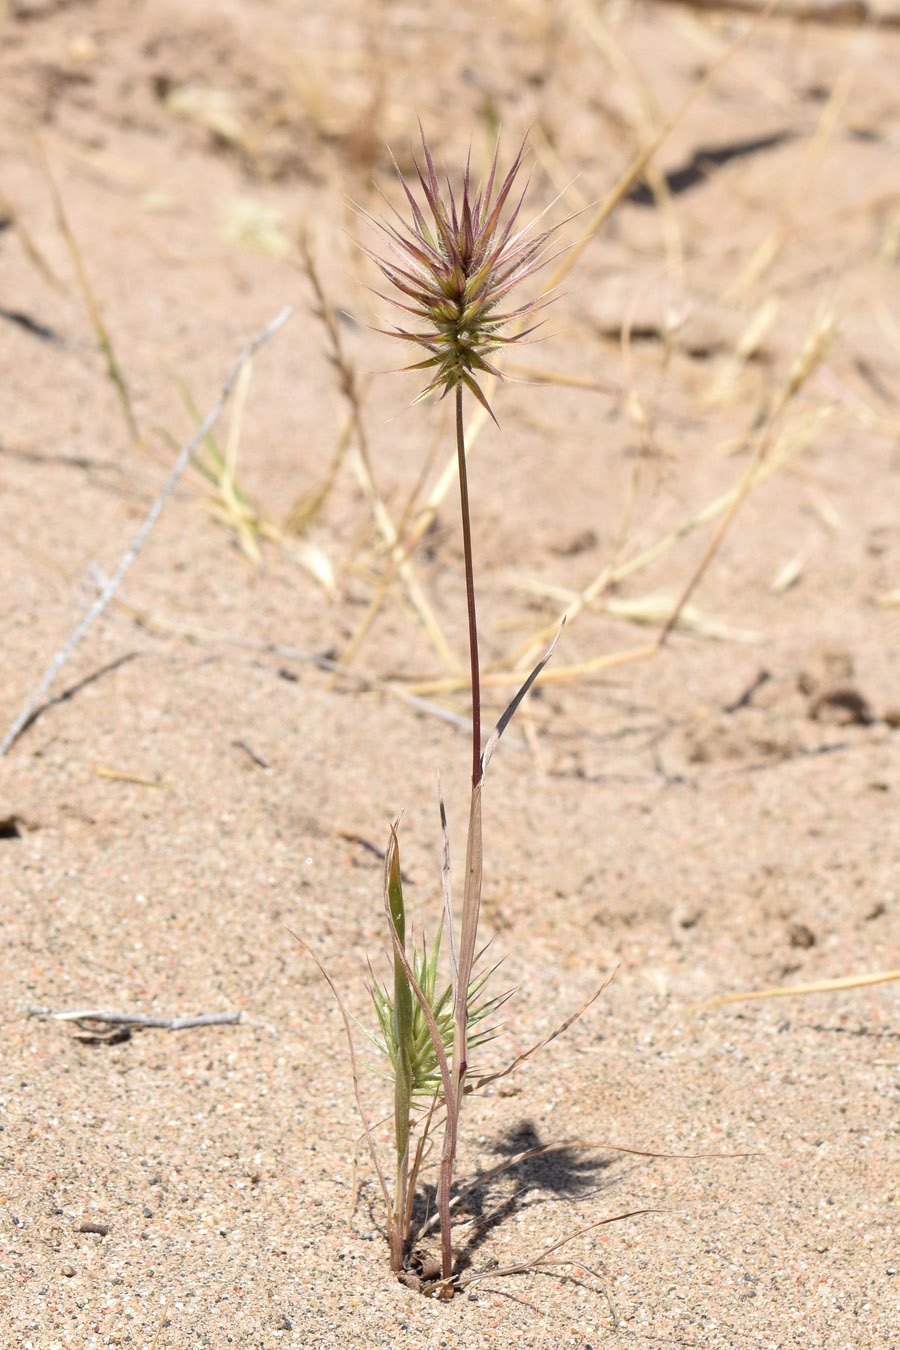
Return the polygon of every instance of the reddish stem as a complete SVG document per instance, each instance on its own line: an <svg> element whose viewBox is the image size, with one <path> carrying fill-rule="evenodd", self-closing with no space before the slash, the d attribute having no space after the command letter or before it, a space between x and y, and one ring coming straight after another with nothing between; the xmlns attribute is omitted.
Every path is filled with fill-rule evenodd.
<svg viewBox="0 0 900 1350"><path fill-rule="evenodd" d="M463 388L460 382L456 387L456 427L466 589L471 676L473 763L472 768L472 787L477 787L482 777L481 762L481 711L480 676L474 582L474 572L463 415Z"/></svg>

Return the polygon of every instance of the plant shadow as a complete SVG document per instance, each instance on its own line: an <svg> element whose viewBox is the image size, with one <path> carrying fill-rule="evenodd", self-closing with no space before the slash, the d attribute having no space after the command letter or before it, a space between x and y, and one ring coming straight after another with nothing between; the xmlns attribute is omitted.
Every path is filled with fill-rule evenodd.
<svg viewBox="0 0 900 1350"><path fill-rule="evenodd" d="M576 1201L596 1192L604 1183L604 1176L613 1166L613 1157L593 1156L578 1143L557 1145L542 1139L534 1122L526 1118L505 1131L486 1147L499 1158L495 1165L481 1169L463 1189L463 1197L454 1210L454 1243L457 1275L469 1268L491 1232L510 1217L536 1203ZM429 1183L420 1188L413 1214L413 1233L431 1232L436 1201L436 1185Z"/></svg>

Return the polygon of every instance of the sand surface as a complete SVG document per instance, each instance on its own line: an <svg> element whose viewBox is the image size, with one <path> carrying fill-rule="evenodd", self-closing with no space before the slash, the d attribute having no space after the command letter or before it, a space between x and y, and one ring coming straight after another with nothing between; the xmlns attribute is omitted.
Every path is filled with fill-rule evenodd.
<svg viewBox="0 0 900 1350"><path fill-rule="evenodd" d="M288 928L304 936L338 982L351 1014L371 1026L365 960L385 972L381 853L396 815L415 923L433 932L441 904L436 772L441 771L458 879L467 811L466 631L456 486L438 496L434 520L398 578L360 477L358 452L296 241L305 231L346 351L359 375L374 490L405 540L448 464L452 432L448 403L405 408L417 387L388 338L359 215L402 204L386 145L408 170L420 116L440 163L485 167L500 123L505 163L531 128L531 202L572 246L634 158L752 20L659 4L401 2L10 0L0 13L0 733L12 720L119 560L242 347L288 304L295 309L214 431L220 455L236 454L235 490L189 469L109 608L67 663L35 720L0 762L3 938L0 960L0 1345L12 1347L354 1347L795 1347L900 1348L900 983L690 1011L715 995L900 968L900 113L898 13L883 4L884 26L768 19L719 70L662 142L647 173L569 267L540 343L524 348L494 403L501 426L473 429L470 466L488 727L512 691L517 656L579 598L549 673L497 752L486 787L484 934L516 994L483 1064L500 1064L551 1031L617 966L608 989L569 1033L465 1109L460 1181L540 1143L568 1144L478 1188L456 1239L470 1272L522 1261L577 1229L639 1209L652 1212L595 1227L558 1253L581 1264L483 1280L448 1304L424 1298L390 1277L380 1195L365 1155L353 1180L359 1130L339 1011ZM238 1011L239 1023L108 1039L25 1015L24 1008L114 1008L173 1016ZM656 657L602 663L649 644L699 565L755 457L762 468L674 632ZM129 427L80 286L71 240L104 320L137 426ZM373 1120L390 1108L384 1082L364 1069L361 1088ZM344 677L311 658L340 659L370 617Z"/></svg>

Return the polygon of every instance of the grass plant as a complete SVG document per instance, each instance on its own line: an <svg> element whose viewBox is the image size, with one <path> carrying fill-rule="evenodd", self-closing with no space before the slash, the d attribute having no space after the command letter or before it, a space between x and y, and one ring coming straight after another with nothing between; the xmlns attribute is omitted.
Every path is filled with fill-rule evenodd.
<svg viewBox="0 0 900 1350"><path fill-rule="evenodd" d="M385 875L385 903L394 954L393 998L375 987L376 1011L394 1075L396 1166L393 1209L389 1225L392 1267L399 1272L404 1262L410 1176L410 1112L414 1094L426 1090L432 1093L429 1123L438 1097L443 1108L443 1137L437 1194L441 1236L440 1285L442 1294L452 1296L453 1265L451 1193L471 1053L485 1034L474 1029L497 1004L492 998L473 1006L485 983L475 975L483 876L482 795L485 771L495 744L533 680L533 675L515 697L486 746L482 743L480 674L473 546L463 400L468 393L492 419L495 415L481 384L485 377L502 378L496 356L534 331L522 325L544 301L515 302L515 291L547 261L550 234L534 221L518 226L524 195L517 187L525 145L501 181L496 151L484 188L474 189L467 162L461 195L447 182L442 184L423 133L424 166L414 163L422 201L397 168L410 215L390 222L372 221L388 254L373 256L390 289L386 297L404 316L389 335L426 353L404 369L423 373L426 381L414 404L431 395L453 396L467 611L471 705L471 794L461 919L457 938L449 879L449 855L445 830L444 921L450 951L451 985L437 996L433 969L439 938L429 955L410 961L405 944L406 927L396 831L392 830Z"/></svg>
<svg viewBox="0 0 900 1350"><path fill-rule="evenodd" d="M487 1023L511 993L490 994L486 987L493 970L480 970L479 930L483 869L482 794L487 768L501 736L554 652L563 625L546 652L519 687L488 738L482 736L481 684L464 402L468 394L481 416L496 420L483 383L504 378L497 358L534 331L525 324L547 301L546 293L519 304L511 297L548 259L552 229L540 229L540 216L521 227L518 223L525 193L517 187L525 145L501 180L496 151L484 187L475 190L467 162L460 192L440 180L423 133L424 166L414 160L419 196L397 167L410 214L385 223L367 216L388 252L371 254L389 285L388 299L404 314L403 324L388 330L392 336L427 353L404 369L424 373L426 382L413 404L433 394L453 397L456 435L455 466L459 484L468 631L471 747L471 792L461 913L454 914L447 821L441 800L443 914L432 942L410 943L395 821L385 857L383 898L392 951L391 985L371 981L377 1029L369 1035L385 1056L393 1089L394 1170L390 1182L379 1158L361 1096L351 1020L332 978L306 943L297 939L319 967L339 1005L348 1042L356 1100L386 1209L391 1268L401 1279L428 1294L446 1299L480 1276L454 1266L453 1215L461 1193L453 1194L464 1097L508 1075L572 1025L600 995L608 980L549 1034L500 1070L486 1073L473 1069L472 1056L497 1030ZM439 1260L413 1250L413 1218L417 1184L434 1132L443 1129L434 1214L418 1226L422 1234L439 1224L441 1248ZM533 1257L496 1274L566 1263L553 1255L565 1242L587 1230L581 1229ZM449 953L449 980L438 977L443 938ZM305 262L322 310L322 297L308 253ZM339 348L333 343L332 356L347 387ZM350 397L351 406L358 420L358 402Z"/></svg>
<svg viewBox="0 0 900 1350"><path fill-rule="evenodd" d="M389 289L375 293L399 309L402 318L386 332L412 349L416 359L401 368L424 377L411 407L432 395L453 400L455 431L453 474L459 484L469 658L468 678L456 674L417 687L418 692L445 692L467 686L470 694L471 791L461 912L454 913L446 819L441 805L444 838L443 915L433 941L411 942L401 875L397 822L393 824L385 858L383 898L392 951L391 980L370 982L378 1029L370 1035L385 1056L393 1089L393 1176L389 1179L379 1161L361 1100L349 1016L340 1005L353 1059L354 1088L385 1203L391 1269L425 1292L447 1298L474 1278L454 1265L453 1220L460 1194L454 1183L465 1096L506 1075L573 1024L600 991L544 1039L497 1073L473 1071L472 1055L494 1032L487 1022L509 995L492 996L486 989L488 976L477 971L483 875L482 797L486 770L500 737L552 655L567 617L564 613L509 653L499 668L483 673L479 652L465 403L474 404L474 432L495 417L490 398L496 382L509 377L504 357L534 332L533 315L548 302L548 287L520 303L515 292L549 260L551 234L540 223L518 224L525 194L517 187L525 146L501 179L496 152L484 187L475 190L467 163L460 192L439 176L423 134L421 164L415 160L412 183L397 169L408 212L382 221L362 212L384 247L370 253ZM648 598L628 617L662 626L655 642L553 672L563 681L657 654L677 623L710 626L688 603L748 493L790 454L777 443L784 411L819 363L829 330L826 323L807 339L756 438L750 467L734 487L688 523L687 530L719 518L719 525L687 584L648 611ZM348 404L372 506L375 493L356 377L344 354L308 249L303 262L330 339L330 354ZM421 1170L436 1131L443 1130L435 1195L436 1211L417 1231L440 1227L440 1259L425 1262L414 1244L414 1204ZM684 536L684 526L635 559L614 558L584 592L564 597L569 618L603 597L611 609L610 587L618 577L644 565ZM387 587L409 557L419 524L415 522L404 546L389 517L373 512L390 551ZM509 686L517 689L489 738L482 736L482 688ZM548 1263L553 1246L532 1261L509 1266L509 1274ZM449 954L449 981L438 976L443 941ZM446 470L427 505L441 499L451 480ZM589 237L607 216L610 205L591 222ZM551 646L523 681L523 675L552 638Z"/></svg>

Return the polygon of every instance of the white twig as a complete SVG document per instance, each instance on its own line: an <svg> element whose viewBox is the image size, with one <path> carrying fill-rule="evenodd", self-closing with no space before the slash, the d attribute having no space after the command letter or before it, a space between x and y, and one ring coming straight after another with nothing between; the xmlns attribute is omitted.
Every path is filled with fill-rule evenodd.
<svg viewBox="0 0 900 1350"><path fill-rule="evenodd" d="M114 1026L128 1026L158 1028L176 1031L200 1026L234 1024L240 1021L240 1012L213 1013L182 1017L169 1017L117 1011L108 1009L86 1008L70 1010L59 1010L30 1006L26 1006L23 1011L28 1016L60 1021L91 1022Z"/></svg>
<svg viewBox="0 0 900 1350"><path fill-rule="evenodd" d="M152 505L133 541L92 606L66 642L55 655L45 674L0 742L0 757L4 757L29 723L62 667L113 598L125 575L136 558L197 448L218 420L233 390L239 375L256 350L280 329L294 311L287 306L257 337L244 348L223 387L218 399L192 438L181 451L166 483Z"/></svg>

